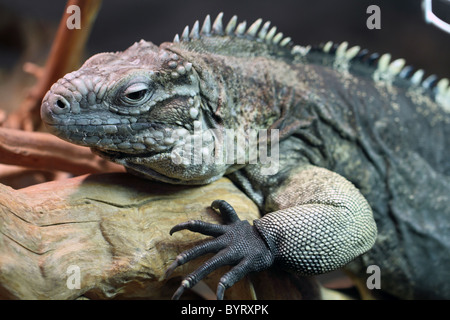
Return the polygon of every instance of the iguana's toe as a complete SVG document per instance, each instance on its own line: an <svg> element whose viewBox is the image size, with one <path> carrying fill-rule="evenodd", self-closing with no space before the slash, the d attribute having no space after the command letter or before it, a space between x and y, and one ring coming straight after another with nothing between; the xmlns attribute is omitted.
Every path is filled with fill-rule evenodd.
<svg viewBox="0 0 450 320"><path fill-rule="evenodd" d="M195 220L182 223L172 228L171 233L186 229L192 231L216 237L181 253L171 265L166 272L166 278L179 266L184 264L191 260L207 253L215 253L217 254L196 270L184 278L180 286L173 296L173 299L179 299L185 289L193 287L197 283L213 271L225 265L233 265L234 267L221 277L217 290L217 298L222 300L225 290L241 279L250 272L263 270L271 266L274 260L274 255L270 250L256 228L251 225L248 221L241 221L232 207L226 202L222 200L217 200L212 203L212 207L219 210L224 218L226 225L217 225Z"/></svg>

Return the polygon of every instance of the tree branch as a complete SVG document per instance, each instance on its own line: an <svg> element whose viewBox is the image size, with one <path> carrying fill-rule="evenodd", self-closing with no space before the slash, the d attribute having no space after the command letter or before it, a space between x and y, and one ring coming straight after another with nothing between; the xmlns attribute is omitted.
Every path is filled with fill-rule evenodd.
<svg viewBox="0 0 450 320"><path fill-rule="evenodd" d="M79 65L81 55L91 30L102 1L100 0L69 0L67 4L48 58L42 75L37 82L19 108L14 112L9 115L4 124L4 127L34 131L41 125L40 112L41 102L46 93L55 82L65 74L75 69ZM76 5L80 8L81 14L81 29L67 29L66 22L71 13L67 13L67 7L71 5Z"/></svg>
<svg viewBox="0 0 450 320"><path fill-rule="evenodd" d="M89 148L74 145L64 141L48 133L30 132L19 130L0 128L0 163L21 166L38 169L49 170L55 170L69 172L75 175L90 173L119 171L124 172L123 167L103 159L92 153Z"/></svg>

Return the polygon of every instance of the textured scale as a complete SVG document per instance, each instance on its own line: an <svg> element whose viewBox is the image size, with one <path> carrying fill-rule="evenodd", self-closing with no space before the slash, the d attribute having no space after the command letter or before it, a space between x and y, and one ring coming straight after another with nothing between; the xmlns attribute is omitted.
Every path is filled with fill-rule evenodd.
<svg viewBox="0 0 450 320"><path fill-rule="evenodd" d="M359 192L347 181L341 181L339 176L328 172L320 168L313 168L303 172L284 189L277 194L271 196L279 208L284 210L282 214L277 211L268 214L255 223L259 230L268 230L265 234L268 241L273 241L276 248L281 248L281 252L277 253L275 259L282 265L289 269L305 275L321 274L334 270L337 265L343 266L365 252L371 247L376 227L372 219L372 212ZM294 202L299 209L290 208ZM355 212L360 216L355 220ZM302 185L300 181L307 182ZM342 250L346 247L350 250Z"/></svg>

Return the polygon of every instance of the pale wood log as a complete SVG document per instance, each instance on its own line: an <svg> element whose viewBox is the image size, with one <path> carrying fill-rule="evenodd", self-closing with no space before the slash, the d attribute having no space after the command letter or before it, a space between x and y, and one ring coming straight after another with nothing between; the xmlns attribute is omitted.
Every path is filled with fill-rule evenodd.
<svg viewBox="0 0 450 320"><path fill-rule="evenodd" d="M258 217L257 207L225 178L207 186L185 187L152 183L124 173L107 174L87 175L65 180L44 183L19 190L0 185L0 298L27 299L73 299L83 296L91 298L138 298L167 299L171 296L181 280L180 276L190 273L209 257L200 258L176 270L169 281L163 280L163 273L178 253L205 239L205 236L185 231L169 236L169 229L177 223L191 219L199 219L216 223L220 222L220 217L208 206L217 198L226 198L236 209L242 219L252 220ZM253 297L249 280L245 279L226 292L226 298L239 299L249 299ZM71 265L79 266L81 274L81 289L69 289L67 285L68 276L67 271ZM221 274L227 271L222 268L204 280L214 291Z"/></svg>

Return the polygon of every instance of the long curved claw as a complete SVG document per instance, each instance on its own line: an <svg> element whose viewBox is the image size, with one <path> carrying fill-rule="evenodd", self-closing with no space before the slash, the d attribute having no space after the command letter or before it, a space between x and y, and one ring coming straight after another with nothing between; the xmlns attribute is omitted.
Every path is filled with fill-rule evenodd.
<svg viewBox="0 0 450 320"><path fill-rule="evenodd" d="M184 278L180 286L174 294L173 299L179 299L185 290L192 287L199 281L218 268L225 265L235 265L229 272L222 276L218 285L216 294L218 299L223 299L225 290L233 285L250 272L263 270L271 266L274 262L275 256L270 250L266 243L254 226L250 225L247 221L241 221L232 206L222 200L217 200L212 203L212 207L219 210L225 221L226 225L217 225L203 222L198 220L194 220L179 224L171 229L171 233L186 229L192 231L217 237L185 251L178 255L176 259L169 267L166 272L166 278L179 266L184 264L191 260L207 253L218 253L196 270Z"/></svg>
<svg viewBox="0 0 450 320"><path fill-rule="evenodd" d="M225 265L233 264L233 262L235 259L234 255L228 250L224 249L217 254L209 260L207 261L197 269L184 278L183 283L182 281L182 286L186 288L191 288L213 271Z"/></svg>
<svg viewBox="0 0 450 320"><path fill-rule="evenodd" d="M219 282L216 295L218 300L223 300L223 295L226 289L231 287L238 281L242 279L245 275L253 271L258 270L254 262L251 258L244 258L239 264L232 268L232 269L222 276Z"/></svg>
<svg viewBox="0 0 450 320"><path fill-rule="evenodd" d="M224 285L221 283L219 283L217 287L216 296L217 296L217 300L223 300L224 294L226 289Z"/></svg>
<svg viewBox="0 0 450 320"><path fill-rule="evenodd" d="M206 235L217 237L225 233L227 229L227 226L208 223L204 222L200 220L192 220L175 225L170 231L170 235L176 232L183 230L188 230Z"/></svg>
<svg viewBox="0 0 450 320"><path fill-rule="evenodd" d="M213 252L217 252L225 247L226 245L225 243L221 243L218 239L214 239L203 243L196 246L183 252L177 256L175 260L169 267L166 271L165 276L166 280L170 276L177 267L182 265L192 260L205 254Z"/></svg>
<svg viewBox="0 0 450 320"><path fill-rule="evenodd" d="M211 207L215 209L219 209L220 213L221 213L224 220L224 223L228 224L232 224L236 222L241 221L240 220L237 214L232 206L225 201L223 200L216 200L212 202Z"/></svg>
<svg viewBox="0 0 450 320"><path fill-rule="evenodd" d="M185 285L187 285L184 280L181 285L178 288L172 297L172 300L179 300L179 299L184 292L187 286Z"/></svg>

